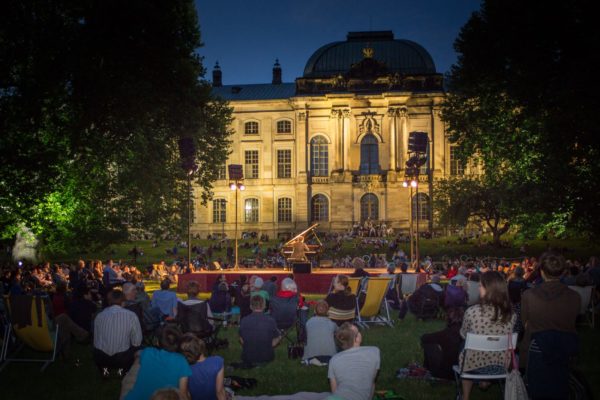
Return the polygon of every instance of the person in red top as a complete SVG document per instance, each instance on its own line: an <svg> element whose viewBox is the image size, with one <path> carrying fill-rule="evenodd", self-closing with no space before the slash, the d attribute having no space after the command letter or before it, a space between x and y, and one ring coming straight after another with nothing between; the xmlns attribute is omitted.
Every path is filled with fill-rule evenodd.
<svg viewBox="0 0 600 400"><path fill-rule="evenodd" d="M456 265L457 264L452 264L446 275L447 280L452 278L458 274L458 269Z"/></svg>
<svg viewBox="0 0 600 400"><path fill-rule="evenodd" d="M68 309L67 286L62 282L57 285L55 294L52 299L52 312L54 323L59 326L58 336L59 348L63 357L68 358L70 350L71 338L73 336L80 342L84 341L89 338L89 333L84 329L79 326L67 315Z"/></svg>

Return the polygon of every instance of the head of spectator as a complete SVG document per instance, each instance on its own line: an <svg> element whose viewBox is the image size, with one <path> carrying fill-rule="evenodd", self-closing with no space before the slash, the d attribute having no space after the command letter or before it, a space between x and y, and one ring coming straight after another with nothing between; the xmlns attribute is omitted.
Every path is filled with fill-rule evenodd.
<svg viewBox="0 0 600 400"><path fill-rule="evenodd" d="M154 392L150 400L181 400L182 398L180 394L179 390L178 390L174 388L164 388L158 390Z"/></svg>
<svg viewBox="0 0 600 400"><path fill-rule="evenodd" d="M323 317L327 317L328 315L329 306L327 302L325 300L321 300L316 304L315 309L315 315Z"/></svg>
<svg viewBox="0 0 600 400"><path fill-rule="evenodd" d="M265 300L262 296L258 295L255 295L251 297L250 305L250 309L254 312L262 313L264 311L265 305Z"/></svg>
<svg viewBox="0 0 600 400"><path fill-rule="evenodd" d="M440 284L441 280L440 276L436 274L431 276L431 283L434 284Z"/></svg>
<svg viewBox="0 0 600 400"><path fill-rule="evenodd" d="M125 300L125 301L129 301L131 302L135 301L137 291L136 287L133 283L127 282L122 285L122 289Z"/></svg>
<svg viewBox="0 0 600 400"><path fill-rule="evenodd" d="M544 280L556 280L560 278L564 271L566 267L566 263L564 257L558 254L551 252L545 252L540 258L540 262L542 274Z"/></svg>
<svg viewBox="0 0 600 400"><path fill-rule="evenodd" d="M190 365L192 365L206 356L206 347L205 342L192 333L185 333L181 338L179 350L184 356Z"/></svg>
<svg viewBox="0 0 600 400"><path fill-rule="evenodd" d="M219 283L218 287L218 291L223 292L228 292L229 288L227 282L223 281Z"/></svg>
<svg viewBox="0 0 600 400"><path fill-rule="evenodd" d="M345 322L338 328L335 334L335 339L337 344L342 350L346 350L355 347L359 347L362 341L362 336L356 325L350 322Z"/></svg>
<svg viewBox="0 0 600 400"><path fill-rule="evenodd" d="M297 292L297 286L293 279L289 278L285 278L284 280L283 278L281 285L281 291Z"/></svg>
<svg viewBox="0 0 600 400"><path fill-rule="evenodd" d="M351 294L351 289L349 286L349 279L347 275L345 275L339 274L341 275L337 275L334 281L334 291L337 292L343 292L348 295Z"/></svg>
<svg viewBox="0 0 600 400"><path fill-rule="evenodd" d="M107 302L109 306L113 306L116 305L120 306L125 301L123 293L120 289L112 289L107 295Z"/></svg>
<svg viewBox="0 0 600 400"><path fill-rule="evenodd" d="M179 349L179 345L182 334L180 329L177 325L173 324L166 324L161 330L159 336L159 343L161 348L167 351L171 352L175 352Z"/></svg>
<svg viewBox="0 0 600 400"><path fill-rule="evenodd" d="M480 299L482 305L487 305L493 307L494 311L494 315L492 319L493 322L501 321L503 324L510 320L512 313L512 308L508 293L508 287L504 278L501 274L495 271L489 271L482 274L480 278Z"/></svg>
<svg viewBox="0 0 600 400"><path fill-rule="evenodd" d="M403 262L400 266L401 273L406 273L408 270L408 266L407 264Z"/></svg>
<svg viewBox="0 0 600 400"><path fill-rule="evenodd" d="M254 281L252 285L253 286L253 290L261 290L264 283L262 278L258 277L254 280Z"/></svg>
<svg viewBox="0 0 600 400"><path fill-rule="evenodd" d="M458 274L461 275L466 276L467 272L467 268L464 266L462 266L458 268Z"/></svg>
<svg viewBox="0 0 600 400"><path fill-rule="evenodd" d="M387 273L389 274L393 274L391 275L395 274L395 269L396 269L394 264L392 263L390 263L387 268Z"/></svg>
<svg viewBox="0 0 600 400"><path fill-rule="evenodd" d="M161 281L160 286L161 290L169 290L171 282L169 279L163 279L165 280Z"/></svg>
<svg viewBox="0 0 600 400"><path fill-rule="evenodd" d="M195 281L190 281L187 286L187 293L188 299L196 299L199 293L199 286L197 282Z"/></svg>

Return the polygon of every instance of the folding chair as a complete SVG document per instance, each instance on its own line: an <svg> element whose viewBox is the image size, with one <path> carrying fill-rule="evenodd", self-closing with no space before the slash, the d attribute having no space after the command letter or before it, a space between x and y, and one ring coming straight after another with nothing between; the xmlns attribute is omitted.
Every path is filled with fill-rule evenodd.
<svg viewBox="0 0 600 400"><path fill-rule="evenodd" d="M593 329L595 325L595 311L593 301L593 294L594 286L592 285L583 287L579 286L569 285L569 289L573 290L579 294L581 298L581 306L579 314L580 315L587 319L587 322Z"/></svg>
<svg viewBox="0 0 600 400"><path fill-rule="evenodd" d="M295 326L298 338L298 325L297 327L298 315L297 307L298 301L298 297L296 296L289 298L282 298L275 296L270 300L270 311L271 315L275 320L278 328L282 336L291 344L295 343L290 336L290 332Z"/></svg>
<svg viewBox="0 0 600 400"><path fill-rule="evenodd" d="M358 296L357 299L357 325L367 328L369 323L383 323L391 327L394 326L390 317L387 301L383 301L393 279L389 278L370 278L365 279L362 286L366 286L366 295L362 307L359 307ZM384 309L386 315L381 315L382 308Z"/></svg>
<svg viewBox="0 0 600 400"><path fill-rule="evenodd" d="M179 325L184 333L192 333L205 341L208 350L211 351L220 347L225 347L228 342L218 339L218 334L222 325L223 320L219 318L212 318L208 317L208 310L207 303L203 302L191 305L185 305L179 301L177 308L177 316L176 321ZM210 324L210 320L222 323L215 323L214 327Z"/></svg>
<svg viewBox="0 0 600 400"><path fill-rule="evenodd" d="M462 399L462 390L461 379L490 381L488 380L497 380L503 392L502 382L509 375L505 365L504 372L497 374L477 374L464 371L464 365L468 355L465 353L469 350L487 352L502 352L506 354L509 348L509 335L482 335L467 333L464 349L465 351L461 365L454 365L453 369L455 377L457 392L457 399ZM512 346L514 349L517 343L518 333L512 333Z"/></svg>
<svg viewBox="0 0 600 400"><path fill-rule="evenodd" d="M49 364L55 361L57 352L59 326L55 324L54 331L51 331L49 321L46 312L46 299L39 296L18 295L12 296L8 300L8 306L10 319L8 327L5 331L5 338L2 351L4 359L3 363L0 367L0 371L9 363L13 361L28 362L39 362L43 363L41 371L45 370ZM38 352L51 352L50 358L17 358L16 356L25 345ZM11 354L9 354L9 342L12 335L20 342L20 346Z"/></svg>

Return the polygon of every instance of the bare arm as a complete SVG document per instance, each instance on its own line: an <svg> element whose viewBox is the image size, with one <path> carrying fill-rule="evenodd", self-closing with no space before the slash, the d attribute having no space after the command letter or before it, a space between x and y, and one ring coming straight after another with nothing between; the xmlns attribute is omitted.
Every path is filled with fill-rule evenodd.
<svg viewBox="0 0 600 400"><path fill-rule="evenodd" d="M216 378L216 395L218 400L226 400L226 394L224 384L224 368L221 368Z"/></svg>
<svg viewBox="0 0 600 400"><path fill-rule="evenodd" d="M272 341L272 347L276 347L280 342L282 338L282 336L279 336L275 338Z"/></svg>
<svg viewBox="0 0 600 400"><path fill-rule="evenodd" d="M335 379L336 378L330 378L330 390L332 394L335 393L335 392L337 388L337 383Z"/></svg>
<svg viewBox="0 0 600 400"><path fill-rule="evenodd" d="M181 377L179 381L179 389L181 397L185 400L190 400L190 396L188 390L188 377Z"/></svg>

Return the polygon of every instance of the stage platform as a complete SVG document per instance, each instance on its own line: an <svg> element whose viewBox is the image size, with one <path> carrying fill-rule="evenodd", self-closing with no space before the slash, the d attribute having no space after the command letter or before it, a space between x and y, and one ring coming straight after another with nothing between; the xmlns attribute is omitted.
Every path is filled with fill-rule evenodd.
<svg viewBox="0 0 600 400"><path fill-rule="evenodd" d="M291 275L297 284L300 292L310 294L324 294L328 293L333 277L339 274L351 275L354 269L335 269L329 268L315 269L310 273L300 273L292 274L292 271L281 269L265 269L246 268L238 270L205 271L178 275L178 280L177 291L181 293L185 293L189 281L196 281L199 285L201 292L210 292L215 281L221 274L225 275L228 283L238 280L241 275L245 275L248 279L254 275L260 276L264 280L268 280L273 276L277 276L277 284L279 285L283 279ZM365 269L370 275L375 276L386 273L386 268L369 268ZM425 282L425 274L419 274L418 287Z"/></svg>

